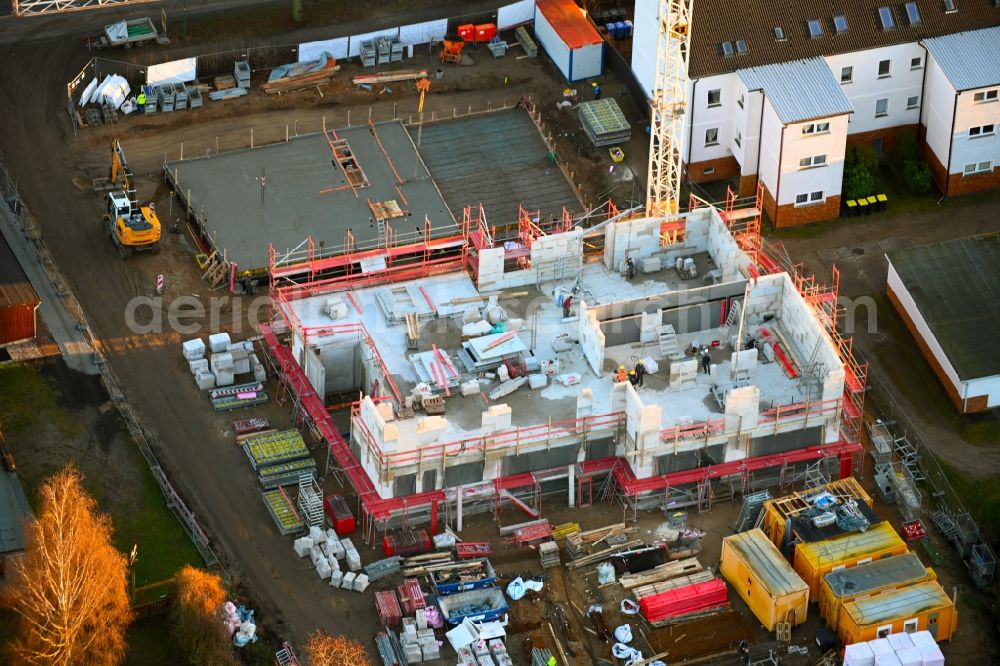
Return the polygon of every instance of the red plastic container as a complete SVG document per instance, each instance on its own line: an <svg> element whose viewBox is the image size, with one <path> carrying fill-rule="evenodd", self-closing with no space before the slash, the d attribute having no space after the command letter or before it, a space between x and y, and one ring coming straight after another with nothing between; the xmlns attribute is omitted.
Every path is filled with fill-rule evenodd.
<svg viewBox="0 0 1000 666"><path fill-rule="evenodd" d="M386 556L390 557L395 555L404 556L411 556L432 550L432 541L425 530L404 530L394 534L386 534L383 539L383 548Z"/></svg>
<svg viewBox="0 0 1000 666"><path fill-rule="evenodd" d="M333 528L340 537L354 532L356 528L356 520L345 500L341 495L329 495L324 502L324 509L327 517Z"/></svg>
<svg viewBox="0 0 1000 666"><path fill-rule="evenodd" d="M475 25L475 42L489 42L497 33L497 29L495 24L491 23L484 24Z"/></svg>
<svg viewBox="0 0 1000 666"><path fill-rule="evenodd" d="M470 42L475 41L476 33L476 26L473 24L465 24L457 27L457 34L463 41Z"/></svg>

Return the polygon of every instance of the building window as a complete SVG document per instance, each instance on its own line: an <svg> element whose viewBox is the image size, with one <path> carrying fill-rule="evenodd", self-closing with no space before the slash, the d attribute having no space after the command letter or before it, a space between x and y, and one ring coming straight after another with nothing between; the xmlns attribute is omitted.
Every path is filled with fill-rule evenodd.
<svg viewBox="0 0 1000 666"><path fill-rule="evenodd" d="M882 28L882 29L886 31L895 29L895 23L893 14L891 8L887 6L879 8L878 12Z"/></svg>
<svg viewBox="0 0 1000 666"><path fill-rule="evenodd" d="M703 175L712 175L716 172L716 167L714 166L710 166L712 167L705 167L703 170Z"/></svg>
<svg viewBox="0 0 1000 666"><path fill-rule="evenodd" d="M820 123L812 123L804 125L802 129L802 135L812 135L829 133L830 129L830 122L822 122Z"/></svg>
<svg viewBox="0 0 1000 666"><path fill-rule="evenodd" d="M974 102L979 103L997 101L1000 90L995 89L993 90L983 91L974 93Z"/></svg>
<svg viewBox="0 0 1000 666"><path fill-rule="evenodd" d="M718 138L719 132L718 128L710 128L706 130L705 137L705 147L716 146L720 144Z"/></svg>
<svg viewBox="0 0 1000 666"><path fill-rule="evenodd" d="M733 45L731 41L727 41L722 43L723 55L728 58L734 56L734 50Z"/></svg>
<svg viewBox="0 0 1000 666"><path fill-rule="evenodd" d="M914 633L918 631L918 618L912 618L904 621L903 626L903 631L908 634Z"/></svg>
<svg viewBox="0 0 1000 666"><path fill-rule="evenodd" d="M888 78L891 74L891 60L883 60L879 62L878 69L878 78Z"/></svg>
<svg viewBox="0 0 1000 666"><path fill-rule="evenodd" d="M971 127L969 130L969 134L970 138L986 136L992 136L995 132L995 124L982 125L984 126Z"/></svg>
<svg viewBox="0 0 1000 666"><path fill-rule="evenodd" d="M842 15L835 15L833 18L834 25L836 33L839 34L846 32L848 29L848 24L846 18Z"/></svg>
<svg viewBox="0 0 1000 666"><path fill-rule="evenodd" d="M892 633L892 624L889 624L878 627L876 635L876 638L885 638Z"/></svg>
<svg viewBox="0 0 1000 666"><path fill-rule="evenodd" d="M709 107L714 107L721 106L721 89L708 90L707 105Z"/></svg>
<svg viewBox="0 0 1000 666"><path fill-rule="evenodd" d="M786 41L787 38L783 27L779 26L775 26L773 29L773 34L776 41Z"/></svg>
<svg viewBox="0 0 1000 666"><path fill-rule="evenodd" d="M964 176L986 173L993 171L993 161L984 161L982 162L972 163L964 165L963 174Z"/></svg>
<svg viewBox="0 0 1000 666"><path fill-rule="evenodd" d="M853 82L853 66L846 66L841 69L840 81L842 84L849 83Z"/></svg>
<svg viewBox="0 0 1000 666"><path fill-rule="evenodd" d="M815 39L820 37L823 35L823 31L821 22L817 19L812 19L807 22L810 38Z"/></svg>
<svg viewBox="0 0 1000 666"><path fill-rule="evenodd" d="M799 163L801 168L810 168L822 166L825 166L827 162L827 157L824 153L823 155L818 155L802 158Z"/></svg>
<svg viewBox="0 0 1000 666"><path fill-rule="evenodd" d="M823 201L824 197L824 191L813 191L815 192L798 194L795 200L795 206L801 206L819 203Z"/></svg>
<svg viewBox="0 0 1000 666"><path fill-rule="evenodd" d="M916 2L907 2L905 5L905 9L910 26L920 25L922 21L917 4Z"/></svg>
<svg viewBox="0 0 1000 666"><path fill-rule="evenodd" d="M911 96L907 98L907 104L906 108L909 110L917 109L919 105L919 96Z"/></svg>
<svg viewBox="0 0 1000 666"><path fill-rule="evenodd" d="M875 117L878 118L887 116L888 114L889 98L882 98L877 100L876 99L875 112Z"/></svg>
<svg viewBox="0 0 1000 666"><path fill-rule="evenodd" d="M746 43L744 39L739 39L735 41L736 45L736 50L739 55L746 55L748 52L748 48Z"/></svg>
<svg viewBox="0 0 1000 666"><path fill-rule="evenodd" d="M910 69L915 70L921 69L923 64L922 57L918 56L918 57L911 58L911 62Z"/></svg>
<svg viewBox="0 0 1000 666"><path fill-rule="evenodd" d="M957 12L957 8L955 4L954 0L944 0L945 13L953 13Z"/></svg>
<svg viewBox="0 0 1000 666"><path fill-rule="evenodd" d="M742 147L741 145L742 139L741 132L738 131L734 139L734 141L737 147Z"/></svg>

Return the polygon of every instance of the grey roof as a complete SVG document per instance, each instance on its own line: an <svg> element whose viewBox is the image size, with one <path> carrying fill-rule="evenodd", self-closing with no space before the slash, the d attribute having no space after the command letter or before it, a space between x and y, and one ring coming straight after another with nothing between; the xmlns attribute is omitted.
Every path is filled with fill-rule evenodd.
<svg viewBox="0 0 1000 666"><path fill-rule="evenodd" d="M939 243L889 251L887 257L933 335L961 380L966 380L1000 375L1000 347L996 343L996 331L1000 330L1000 238L990 235L952 240Z"/></svg>
<svg viewBox="0 0 1000 666"><path fill-rule="evenodd" d="M31 510L19 479L15 473L0 469L0 555L23 550L25 546L24 521L32 515Z"/></svg>
<svg viewBox="0 0 1000 666"><path fill-rule="evenodd" d="M889 586L923 580L928 574L927 570L913 552L900 555L875 561L862 565L830 572L823 577L837 597L865 594Z"/></svg>
<svg viewBox="0 0 1000 666"><path fill-rule="evenodd" d="M784 63L766 65L738 70L737 74L750 91L763 90L782 123L787 124L851 113L854 109L823 58L811 58Z"/></svg>
<svg viewBox="0 0 1000 666"><path fill-rule="evenodd" d="M963 32L927 39L922 42L957 91L970 90L1000 84L1000 26Z"/></svg>
<svg viewBox="0 0 1000 666"><path fill-rule="evenodd" d="M808 590L807 585L762 530L756 528L751 530L726 537L725 541L739 554L741 559L756 576L773 598Z"/></svg>
<svg viewBox="0 0 1000 666"><path fill-rule="evenodd" d="M952 601L937 582L928 581L874 596L855 600L845 604L844 609L855 621L860 626L879 624L902 618L911 618L926 611L951 605Z"/></svg>

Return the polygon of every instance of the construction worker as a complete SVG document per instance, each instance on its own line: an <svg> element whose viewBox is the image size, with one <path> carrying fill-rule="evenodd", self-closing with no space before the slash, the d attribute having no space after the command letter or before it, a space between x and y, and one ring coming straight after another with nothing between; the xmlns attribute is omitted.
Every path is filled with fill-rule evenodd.
<svg viewBox="0 0 1000 666"><path fill-rule="evenodd" d="M597 82L592 82L591 84L593 92L594 98L596 100L600 99L602 92L600 87Z"/></svg>
<svg viewBox="0 0 1000 666"><path fill-rule="evenodd" d="M643 377L646 373L646 369L644 364L642 360L639 360L635 365L634 371L636 375L637 379L637 386L642 387L644 383Z"/></svg>
<svg viewBox="0 0 1000 666"><path fill-rule="evenodd" d="M137 108L139 113L143 113L145 104L147 100L146 95L144 91L140 91L136 99Z"/></svg>
<svg viewBox="0 0 1000 666"><path fill-rule="evenodd" d="M550 656L547 661L546 666L557 666L557 662L555 657L550 655Z"/></svg>
<svg viewBox="0 0 1000 666"><path fill-rule="evenodd" d="M707 347L702 349L701 356L701 362L702 370L704 374L710 374L711 358Z"/></svg>
<svg viewBox="0 0 1000 666"><path fill-rule="evenodd" d="M629 383L635 388L638 384L638 374L634 368L628 371L628 375L627 375Z"/></svg>
<svg viewBox="0 0 1000 666"><path fill-rule="evenodd" d="M620 365L617 371L614 376L615 377L615 381L619 383L623 382L627 380L627 373L624 365Z"/></svg>
<svg viewBox="0 0 1000 666"><path fill-rule="evenodd" d="M562 304L563 312L563 318L569 318L571 314L571 308L573 300L573 295L567 295L564 299Z"/></svg>

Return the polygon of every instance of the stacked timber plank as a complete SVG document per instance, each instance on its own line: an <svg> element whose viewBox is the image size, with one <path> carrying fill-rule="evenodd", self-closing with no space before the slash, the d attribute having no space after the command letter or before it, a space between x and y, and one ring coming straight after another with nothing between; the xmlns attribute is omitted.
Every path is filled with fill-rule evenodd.
<svg viewBox="0 0 1000 666"><path fill-rule="evenodd" d="M400 81L407 81L428 78L428 70L417 70L413 71L400 71L383 73L356 75L352 80L355 86L366 85L372 85Z"/></svg>
<svg viewBox="0 0 1000 666"><path fill-rule="evenodd" d="M272 71L267 82L262 85L262 89L268 94L279 94L313 88L326 83L338 72L340 68L330 54L324 53L316 60L280 66Z"/></svg>
<svg viewBox="0 0 1000 666"><path fill-rule="evenodd" d="M615 145L628 142L631 132L630 125L621 110L616 100L612 98L606 98L580 103L577 108L583 129L594 145L598 147Z"/></svg>
<svg viewBox="0 0 1000 666"><path fill-rule="evenodd" d="M618 580L626 590L632 590L663 581L700 572L703 568L699 561L693 558L682 560L672 561L643 572L624 575Z"/></svg>
<svg viewBox="0 0 1000 666"><path fill-rule="evenodd" d="M628 530L623 522L583 532L577 531L566 535L566 545L567 555L574 560L587 554L588 548L595 544L608 538L626 534Z"/></svg>
<svg viewBox="0 0 1000 666"><path fill-rule="evenodd" d="M711 580L687 585L644 597L639 601L640 609L644 617L652 626L657 627L718 613L728 608L728 591L725 583L722 579L713 577Z"/></svg>

